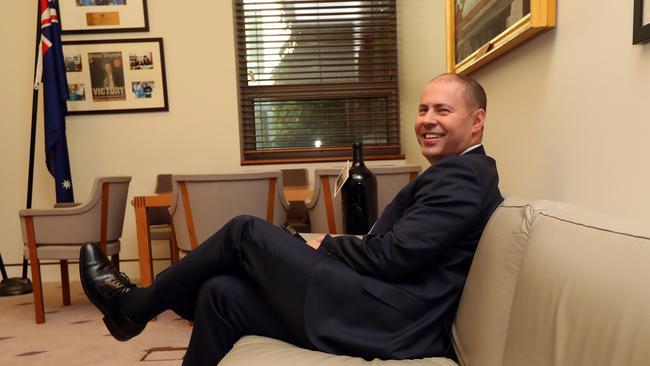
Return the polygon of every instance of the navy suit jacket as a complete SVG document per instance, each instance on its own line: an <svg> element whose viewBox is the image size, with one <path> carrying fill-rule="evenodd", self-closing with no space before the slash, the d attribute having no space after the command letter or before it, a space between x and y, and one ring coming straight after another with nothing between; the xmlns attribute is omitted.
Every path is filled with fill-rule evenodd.
<svg viewBox="0 0 650 366"><path fill-rule="evenodd" d="M495 161L487 155L481 146L463 155L446 157L430 167L402 189L387 207L370 232L361 239L353 236L325 237L319 249L330 257L316 265L310 277L305 300L304 317L307 334L315 347L326 352L370 358L397 359L437 356L454 356L450 341L450 330L460 297L478 242L488 219L503 199L498 188L498 176Z"/></svg>

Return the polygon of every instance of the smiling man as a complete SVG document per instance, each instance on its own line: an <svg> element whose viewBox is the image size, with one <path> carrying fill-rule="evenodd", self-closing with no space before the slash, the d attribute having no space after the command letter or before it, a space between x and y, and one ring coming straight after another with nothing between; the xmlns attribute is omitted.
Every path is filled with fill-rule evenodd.
<svg viewBox="0 0 650 366"><path fill-rule="evenodd" d="M481 144L483 128L486 115L486 96L481 86L472 79L465 78L456 74L443 74L427 84L421 96L418 114L415 125L415 131L424 156L433 164L444 157L460 154Z"/></svg>
<svg viewBox="0 0 650 366"><path fill-rule="evenodd" d="M124 342L143 331L147 322L164 310L171 309L195 324L183 365L215 365L242 335L253 334L276 338L310 349L371 359L403 359L436 356L454 357L450 334L451 325L478 242L488 219L502 200L495 161L485 154L481 141L486 112L485 92L476 81L459 75L445 74L428 83L421 98L414 129L423 154L433 165L402 189L386 208L369 233L360 238L353 236L328 236L305 243L262 219L249 216L237 216L180 261L159 275L150 288L138 288L114 268L95 244L85 244L80 253L80 273L85 293L104 315L104 321L113 337Z"/></svg>

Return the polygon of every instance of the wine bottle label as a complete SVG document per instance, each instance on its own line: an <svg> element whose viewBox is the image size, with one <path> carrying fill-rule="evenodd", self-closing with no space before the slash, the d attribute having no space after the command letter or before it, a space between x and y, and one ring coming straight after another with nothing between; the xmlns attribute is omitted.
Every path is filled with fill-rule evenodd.
<svg viewBox="0 0 650 366"><path fill-rule="evenodd" d="M349 159L343 167L337 178L335 182L335 186L334 197L338 196L340 192L342 187L349 177L350 163Z"/></svg>

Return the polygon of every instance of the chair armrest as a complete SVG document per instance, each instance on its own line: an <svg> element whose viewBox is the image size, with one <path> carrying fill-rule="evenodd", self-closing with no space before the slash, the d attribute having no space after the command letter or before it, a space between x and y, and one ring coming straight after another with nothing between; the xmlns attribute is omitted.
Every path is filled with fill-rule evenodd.
<svg viewBox="0 0 650 366"><path fill-rule="evenodd" d="M48 209L23 209L19 211L19 217L25 217L32 216L30 217L43 216L51 216L72 215L76 215L81 214L90 210L92 206L88 204L82 204L72 207L64 207Z"/></svg>
<svg viewBox="0 0 650 366"><path fill-rule="evenodd" d="M60 203L57 203L52 207L57 208L68 208L80 206L83 203L71 202L64 202Z"/></svg>

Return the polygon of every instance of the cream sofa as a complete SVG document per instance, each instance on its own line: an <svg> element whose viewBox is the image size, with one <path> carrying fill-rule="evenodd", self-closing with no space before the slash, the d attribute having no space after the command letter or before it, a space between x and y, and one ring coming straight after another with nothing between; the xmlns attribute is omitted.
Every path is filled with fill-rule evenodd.
<svg viewBox="0 0 650 366"><path fill-rule="evenodd" d="M462 366L538 366L619 365L623 366L650 365L650 286L646 281L650 279L650 231L647 226L635 225L564 204L545 201L531 202L509 197L497 210L486 227L471 268L452 331L453 342ZM279 341L257 336L246 336L239 341L219 365L226 366L345 366L367 365L414 366L458 365L454 361L443 358L394 361L366 360L344 356L336 356L302 349Z"/></svg>

